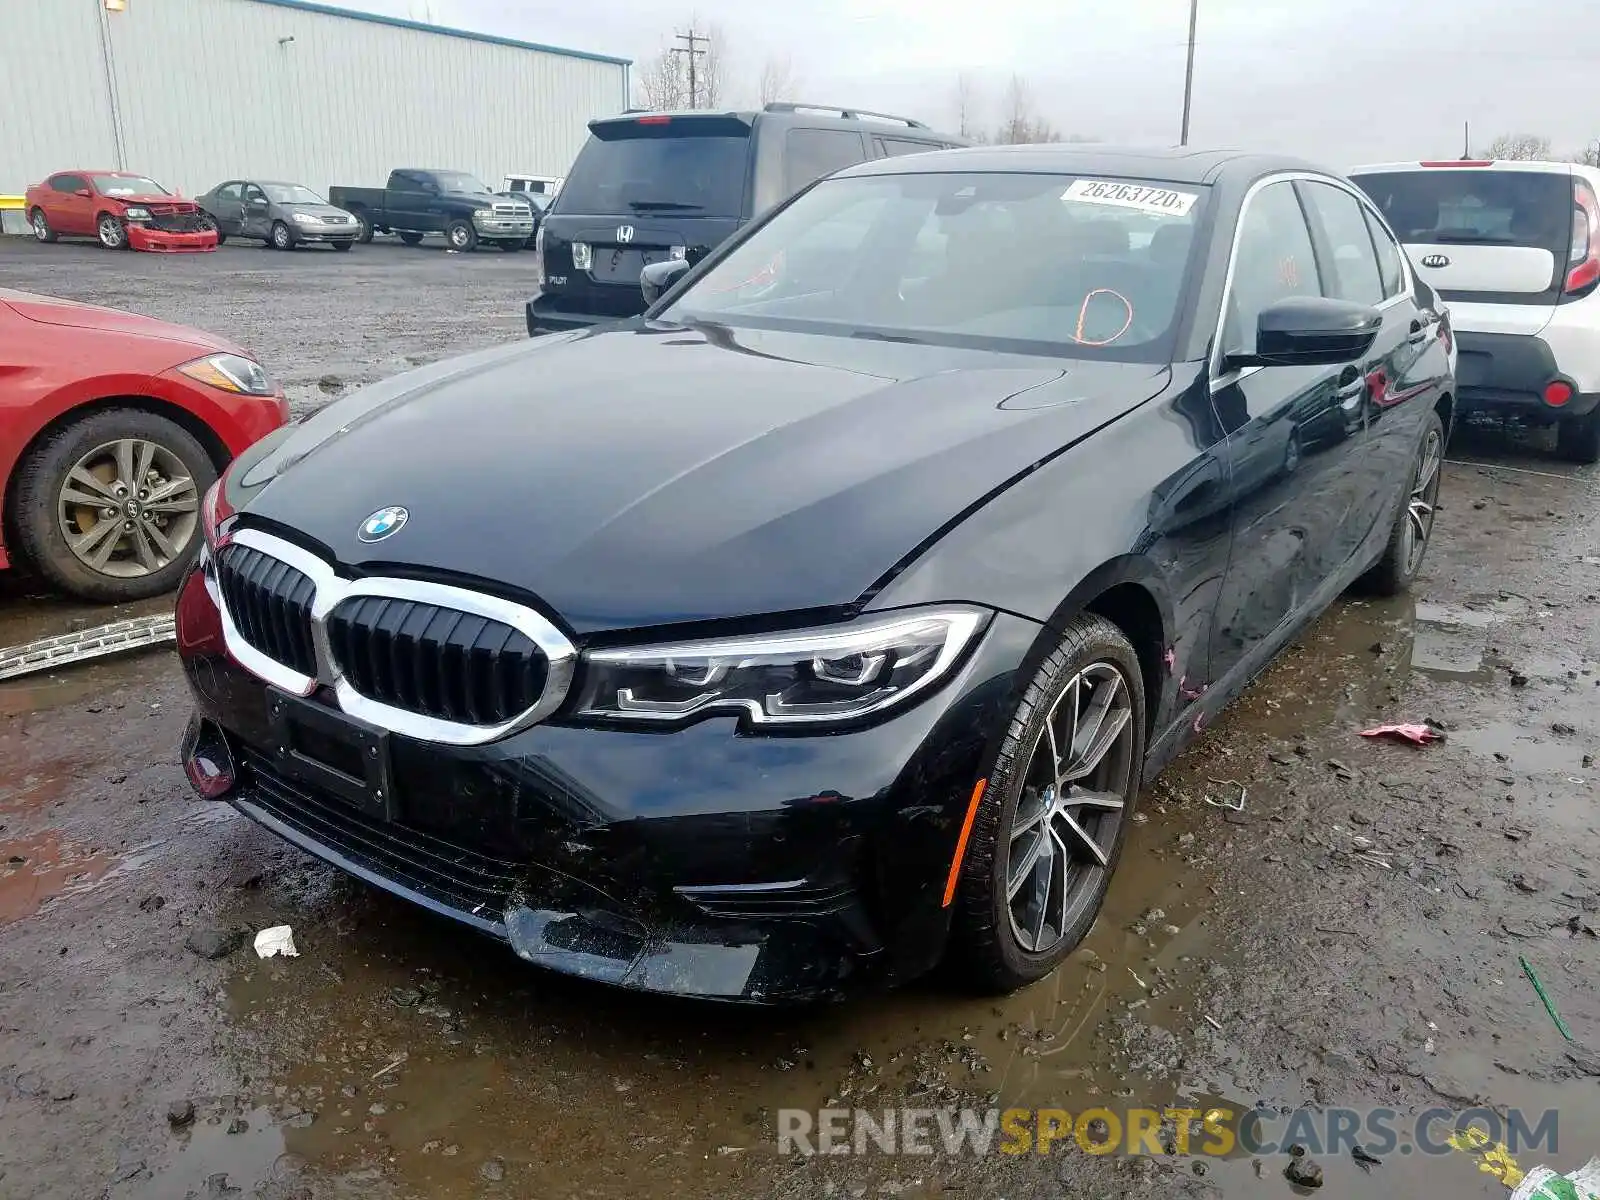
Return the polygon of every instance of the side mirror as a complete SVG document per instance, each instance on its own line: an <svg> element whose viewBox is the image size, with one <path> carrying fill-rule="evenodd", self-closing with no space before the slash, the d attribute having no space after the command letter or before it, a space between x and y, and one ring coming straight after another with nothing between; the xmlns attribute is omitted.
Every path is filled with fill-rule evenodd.
<svg viewBox="0 0 1600 1200"><path fill-rule="evenodd" d="M92 191L87 187L76 189L74 193L77 197L84 198L92 198Z"/></svg>
<svg viewBox="0 0 1600 1200"><path fill-rule="evenodd" d="M690 265L686 260L677 259L645 265L640 273L640 286L646 305L652 305L684 275L689 271Z"/></svg>
<svg viewBox="0 0 1600 1200"><path fill-rule="evenodd" d="M1262 309L1257 322L1257 346L1256 353L1228 355L1226 367L1335 365L1359 359L1369 350L1382 326L1382 314L1372 306L1322 297L1289 297Z"/></svg>

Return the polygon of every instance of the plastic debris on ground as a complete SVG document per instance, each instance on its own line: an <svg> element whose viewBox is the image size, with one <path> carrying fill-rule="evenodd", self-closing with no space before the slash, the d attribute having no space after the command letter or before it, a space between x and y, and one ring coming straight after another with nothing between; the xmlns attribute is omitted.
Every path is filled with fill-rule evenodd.
<svg viewBox="0 0 1600 1200"><path fill-rule="evenodd" d="M298 956L298 951L295 946L290 925L282 925L261 930L255 937L254 946L259 958L269 958L279 955L291 957Z"/></svg>
<svg viewBox="0 0 1600 1200"><path fill-rule="evenodd" d="M1360 736L1369 738L1386 737L1405 740L1421 745L1445 739L1443 733L1427 724L1388 724L1360 731Z"/></svg>
<svg viewBox="0 0 1600 1200"><path fill-rule="evenodd" d="M1581 1168L1564 1175L1544 1166L1535 1167L1529 1171L1510 1196L1510 1200L1600 1200L1600 1158L1593 1158Z"/></svg>

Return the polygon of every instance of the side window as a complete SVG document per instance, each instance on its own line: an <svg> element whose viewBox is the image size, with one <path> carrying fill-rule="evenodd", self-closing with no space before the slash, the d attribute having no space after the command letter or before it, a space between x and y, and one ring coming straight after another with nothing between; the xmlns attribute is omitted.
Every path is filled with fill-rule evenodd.
<svg viewBox="0 0 1600 1200"><path fill-rule="evenodd" d="M1287 180L1265 186L1251 198L1240 223L1222 342L1224 352L1249 354L1255 351L1258 316L1264 308L1290 296L1318 296L1321 292L1311 236L1292 183Z"/></svg>
<svg viewBox="0 0 1600 1200"><path fill-rule="evenodd" d="M790 195L823 176L848 166L865 161L867 156L863 138L858 131L843 129L797 129L788 130L785 141L785 181L786 195Z"/></svg>
<svg viewBox="0 0 1600 1200"><path fill-rule="evenodd" d="M244 191L244 198L247 203L253 203L266 200L267 198L264 192L255 184L247 184L243 185Z"/></svg>
<svg viewBox="0 0 1600 1200"><path fill-rule="evenodd" d="M234 201L240 200L243 183L228 183L217 190L215 194L219 199Z"/></svg>
<svg viewBox="0 0 1600 1200"><path fill-rule="evenodd" d="M904 139L888 138L877 139L885 156L897 156L927 152L943 148L935 144Z"/></svg>
<svg viewBox="0 0 1600 1200"><path fill-rule="evenodd" d="M401 170L396 170L391 173L387 187L391 190L413 191L420 189L420 184L413 172Z"/></svg>
<svg viewBox="0 0 1600 1200"><path fill-rule="evenodd" d="M1361 204L1351 193L1330 184L1309 182L1301 184L1312 219L1319 223L1334 253L1324 292L1330 297L1365 304L1380 304L1386 295L1377 258Z"/></svg>
<svg viewBox="0 0 1600 1200"><path fill-rule="evenodd" d="M51 181L51 186L54 191L65 193L73 193L87 186L86 182L78 176L72 175L62 175L54 177Z"/></svg>
<svg viewBox="0 0 1600 1200"><path fill-rule="evenodd" d="M1404 273L1402 265L1402 250L1371 210L1363 207L1370 234L1376 249L1385 298L1400 295L1404 288Z"/></svg>

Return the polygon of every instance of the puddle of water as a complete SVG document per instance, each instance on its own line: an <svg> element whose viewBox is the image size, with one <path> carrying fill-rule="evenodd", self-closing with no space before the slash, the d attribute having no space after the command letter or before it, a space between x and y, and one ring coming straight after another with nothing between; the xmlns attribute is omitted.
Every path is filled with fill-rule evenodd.
<svg viewBox="0 0 1600 1200"><path fill-rule="evenodd" d="M33 914L48 900L71 889L93 883L109 869L112 860L100 853L86 853L63 841L57 831L48 831L38 836L0 841L0 924L7 924Z"/></svg>
<svg viewBox="0 0 1600 1200"><path fill-rule="evenodd" d="M129 1191L117 1193L131 1200L176 1200L181 1197L254 1196L256 1183L283 1176L293 1161L286 1158L283 1132L267 1108L238 1110L229 1105L209 1106L220 1110L198 1115L194 1124L179 1135L178 1148L171 1160L153 1172L150 1178L133 1182ZM208 1180L219 1174L227 1176L215 1189L208 1185ZM239 1188L239 1193L223 1189Z"/></svg>
<svg viewBox="0 0 1600 1200"><path fill-rule="evenodd" d="M1583 766L1583 758L1594 749L1592 741L1584 736L1564 736L1531 728L1509 720L1501 720L1451 733L1451 740L1484 757L1505 755L1504 764L1510 770L1531 773L1557 773L1574 776L1586 776L1589 770Z"/></svg>

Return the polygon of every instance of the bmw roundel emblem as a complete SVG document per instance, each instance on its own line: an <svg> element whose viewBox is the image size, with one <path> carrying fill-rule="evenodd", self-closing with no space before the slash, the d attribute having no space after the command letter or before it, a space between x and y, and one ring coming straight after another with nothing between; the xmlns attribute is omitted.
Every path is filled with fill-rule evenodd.
<svg viewBox="0 0 1600 1200"><path fill-rule="evenodd" d="M409 513L404 507L392 506L374 512L363 521L358 532L358 538L363 542L377 542L399 531L408 520Z"/></svg>

